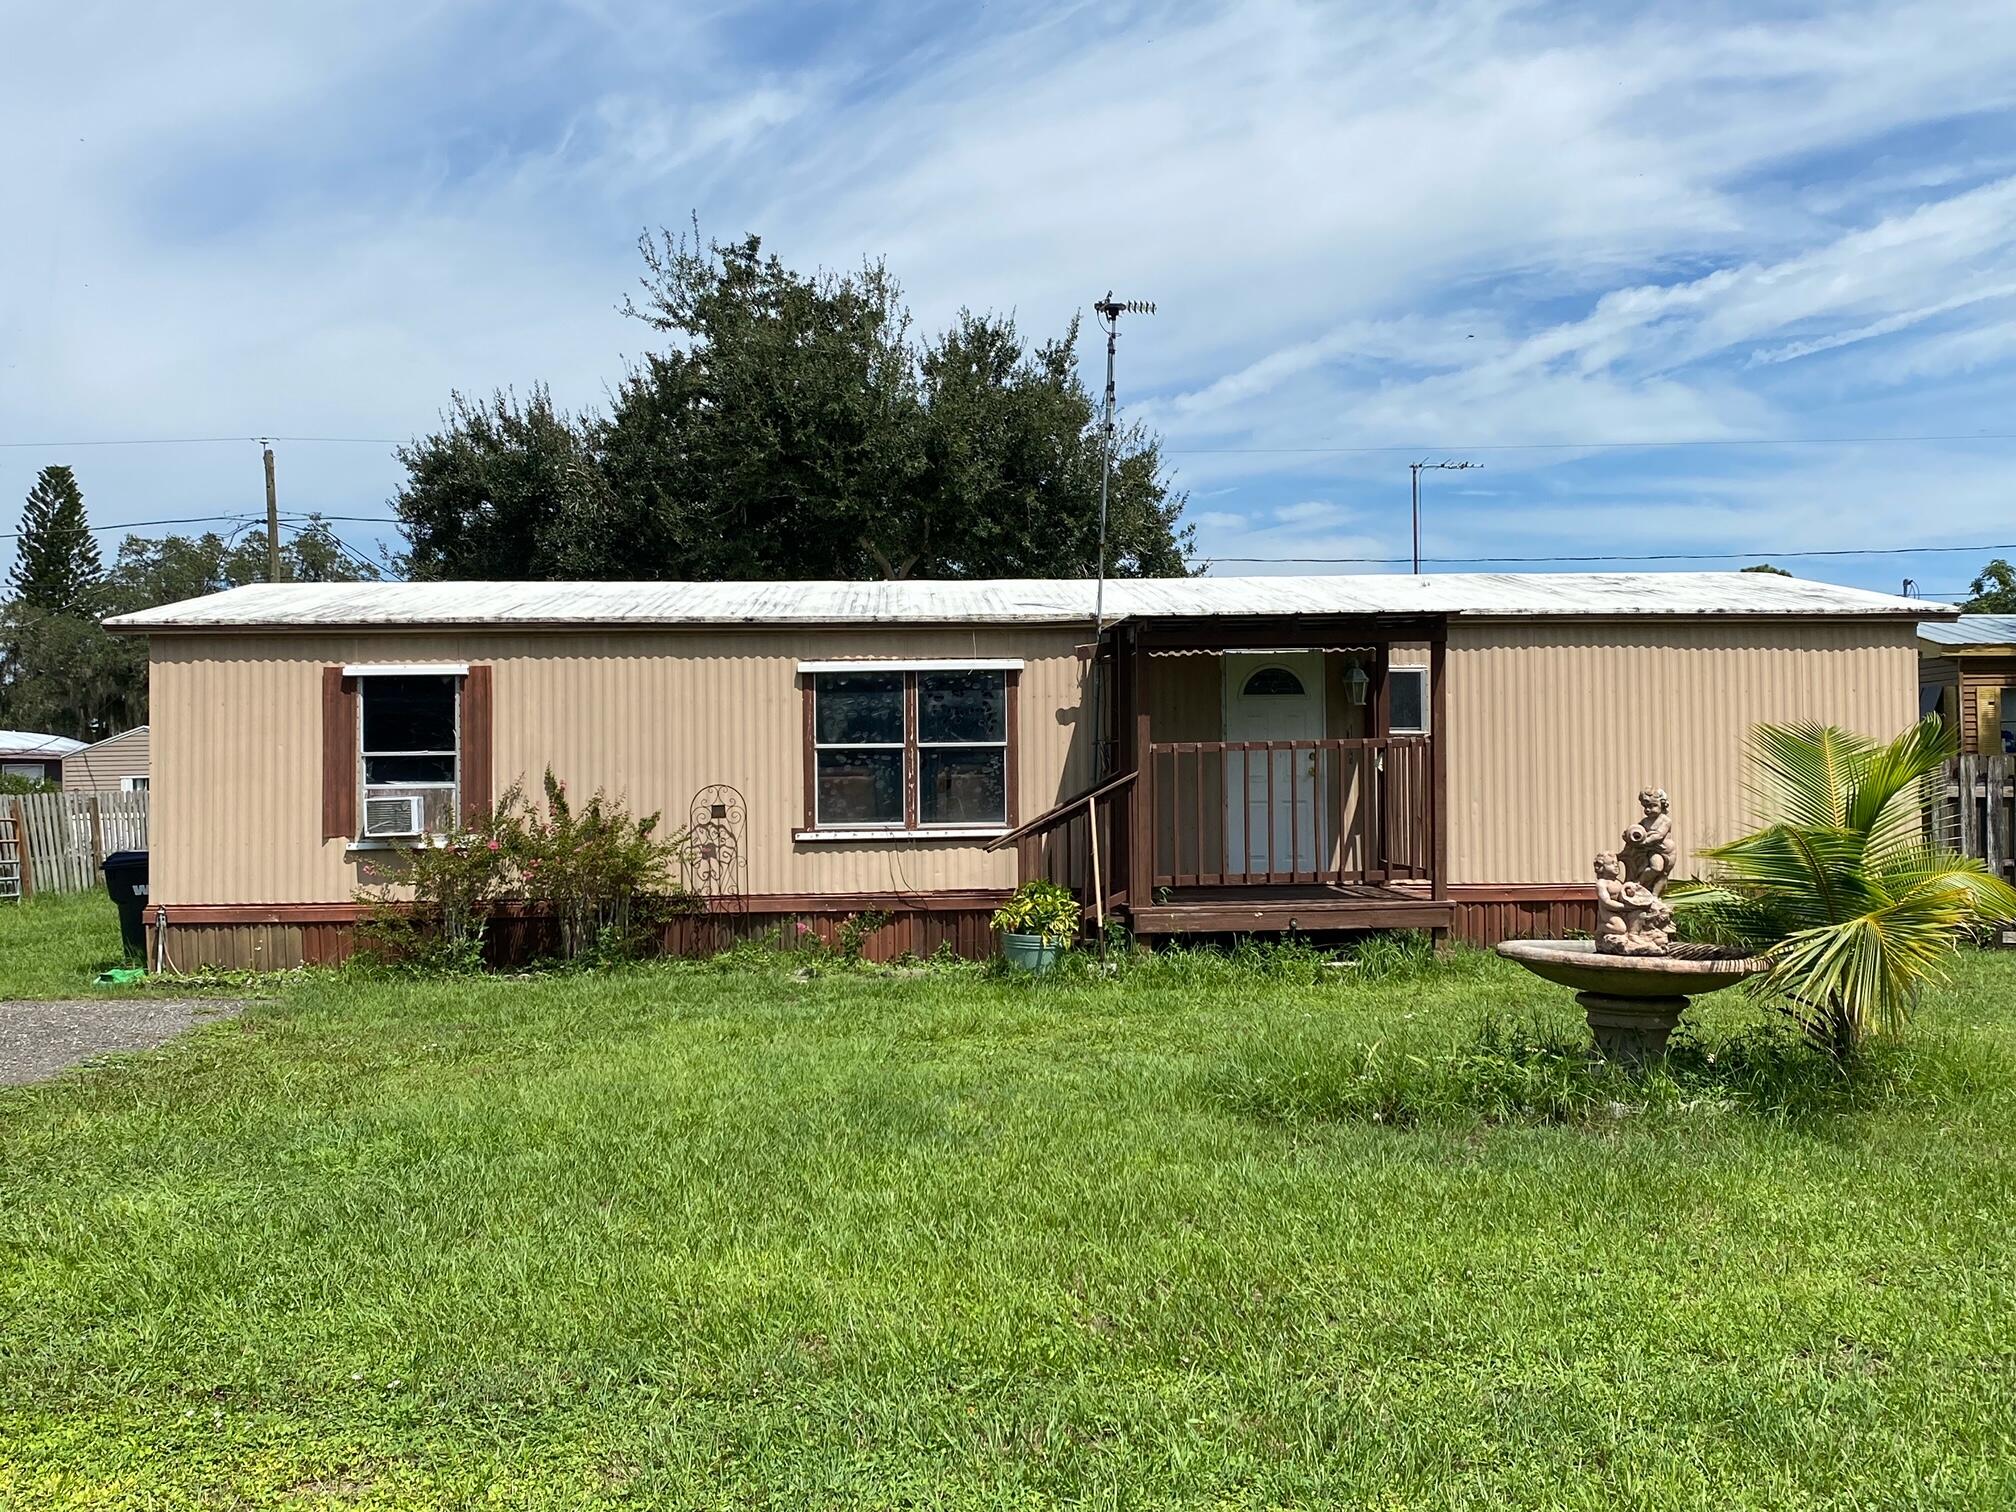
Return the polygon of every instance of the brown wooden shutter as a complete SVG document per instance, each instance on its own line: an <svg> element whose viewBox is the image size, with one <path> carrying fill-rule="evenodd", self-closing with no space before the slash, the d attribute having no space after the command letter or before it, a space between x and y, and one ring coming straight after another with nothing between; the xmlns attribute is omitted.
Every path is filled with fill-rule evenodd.
<svg viewBox="0 0 2016 1512"><path fill-rule="evenodd" d="M1019 739L1020 735L1019 670L1009 669L1004 674L1005 693L1004 812L1005 823L1012 829L1020 823L1019 795Z"/></svg>
<svg viewBox="0 0 2016 1512"><path fill-rule="evenodd" d="M493 721L492 666L471 665L462 688L460 718L460 784L461 822L465 828L477 827L489 818L493 802Z"/></svg>
<svg viewBox="0 0 2016 1512"><path fill-rule="evenodd" d="M345 679L341 666L326 666L322 678L322 838L354 840L358 833L358 803L357 698L353 679Z"/></svg>

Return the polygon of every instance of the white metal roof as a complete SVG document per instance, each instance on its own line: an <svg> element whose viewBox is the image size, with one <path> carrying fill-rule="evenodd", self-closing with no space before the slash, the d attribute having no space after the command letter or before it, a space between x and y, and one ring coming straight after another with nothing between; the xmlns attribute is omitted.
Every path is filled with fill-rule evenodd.
<svg viewBox="0 0 2016 1512"><path fill-rule="evenodd" d="M1919 638L1932 644L1953 647L2016 646L2016 615L1964 614L1955 619L1942 622L1927 622L1919 626Z"/></svg>
<svg viewBox="0 0 2016 1512"><path fill-rule="evenodd" d="M1067 623L1092 617L1095 585L1084 579L887 582L486 582L257 584L106 620L116 630L369 628L418 626L773 625L912 623ZM1113 580L1106 587L1109 619L1280 615L1443 615L1489 617L1795 616L1937 618L1954 613L1946 606L1830 584L1760 573L1468 574L1245 577Z"/></svg>
<svg viewBox="0 0 2016 1512"><path fill-rule="evenodd" d="M134 737L147 735L150 727L146 724L131 727L118 733L80 747L80 751L91 751L114 742L124 741Z"/></svg>
<svg viewBox="0 0 2016 1512"><path fill-rule="evenodd" d="M7 730L0 730L0 757L57 759L72 754L85 748L85 742L52 734Z"/></svg>

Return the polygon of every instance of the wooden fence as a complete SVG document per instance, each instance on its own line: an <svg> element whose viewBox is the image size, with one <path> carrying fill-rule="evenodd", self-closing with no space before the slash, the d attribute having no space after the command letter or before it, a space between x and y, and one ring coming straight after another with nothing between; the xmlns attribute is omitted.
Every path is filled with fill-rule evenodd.
<svg viewBox="0 0 2016 1512"><path fill-rule="evenodd" d="M1938 837L1968 855L1982 859L1997 876L2016 881L2016 760L2016 755L1969 755L1949 763L1943 797L1935 822Z"/></svg>
<svg viewBox="0 0 2016 1512"><path fill-rule="evenodd" d="M120 851L148 849L149 796L146 792L77 794L49 793L0 798L0 899L47 893L88 891L103 886L99 865L106 855Z"/></svg>

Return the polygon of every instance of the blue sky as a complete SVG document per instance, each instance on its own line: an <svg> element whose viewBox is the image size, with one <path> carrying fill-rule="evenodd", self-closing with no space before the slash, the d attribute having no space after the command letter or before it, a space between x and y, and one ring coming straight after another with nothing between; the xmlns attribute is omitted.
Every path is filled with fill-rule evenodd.
<svg viewBox="0 0 2016 1512"><path fill-rule="evenodd" d="M1442 559L1957 545L2016 540L2016 8L2000 3L1533 6L1484 0L1446 4L730 5L354 3L301 7L187 4L37 7L0 22L0 132L10 215L0 246L0 443L272 435L361 438L278 445L283 507L382 517L400 474L387 442L429 428L449 393L547 381L568 407L594 405L651 333L618 315L644 227L688 222L722 239L753 230L800 268L886 255L927 329L963 305L1013 311L1030 334L1052 333L1107 288L1161 305L1122 337L1124 406L1162 431L1207 558L1391 558L1407 551L1407 461L1465 456L1483 470L1430 478L1425 551ZM0 520L47 462L74 465L98 523L257 511L263 498L257 446L231 440L185 446L0 446ZM1962 590L1979 554L1808 559L1802 573L1873 586ZM348 522L345 538L369 551L386 528ZM1323 570L1277 561L1225 570Z"/></svg>

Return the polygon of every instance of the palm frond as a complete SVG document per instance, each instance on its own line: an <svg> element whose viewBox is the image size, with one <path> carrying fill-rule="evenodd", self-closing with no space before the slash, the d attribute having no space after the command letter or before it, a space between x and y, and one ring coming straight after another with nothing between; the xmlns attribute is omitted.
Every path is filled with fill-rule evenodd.
<svg viewBox="0 0 2016 1512"><path fill-rule="evenodd" d="M1691 930L1749 948L1771 963L1752 989L1781 1001L1814 1038L1839 1055L1849 1053L1872 1028L1898 1028L1970 927L1983 920L2016 918L2016 890L1976 860L1954 853L1931 835L1927 820L1953 748L1950 735L1928 719L1886 743L1816 725L1761 726L1750 738L1759 794L1770 804L1759 830L1703 852L1714 867L1708 885L1681 895Z"/></svg>
<svg viewBox="0 0 2016 1512"><path fill-rule="evenodd" d="M1780 725L1764 724L1752 730L1748 749L1757 779L1752 800L1759 803L1759 821L1784 823L1803 828L1831 828L1844 826L1851 792L1876 743L1839 728L1808 723Z"/></svg>
<svg viewBox="0 0 2016 1512"><path fill-rule="evenodd" d="M1918 844L1925 834L1925 817L1933 783L1942 778L1946 762L1958 751L1954 736L1934 717L1926 718L1889 743L1872 749L1861 763L1850 794L1845 818L1846 826L1867 836L1872 853Z"/></svg>

